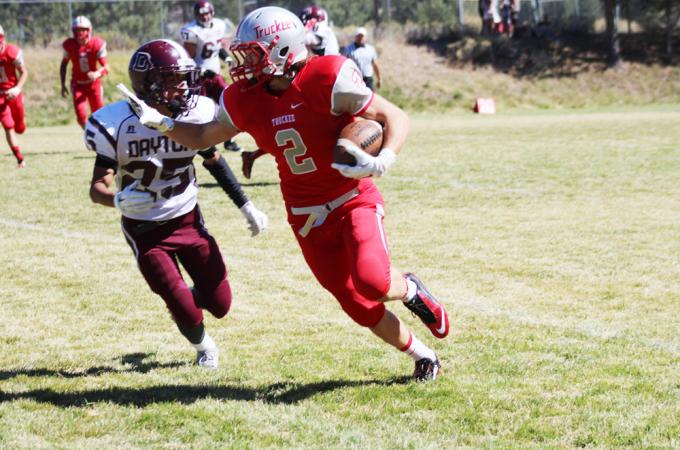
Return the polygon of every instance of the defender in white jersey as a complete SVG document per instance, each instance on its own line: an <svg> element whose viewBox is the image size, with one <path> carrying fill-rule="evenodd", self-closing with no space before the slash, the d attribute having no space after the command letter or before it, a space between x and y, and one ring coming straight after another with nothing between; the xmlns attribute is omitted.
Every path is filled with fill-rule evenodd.
<svg viewBox="0 0 680 450"><path fill-rule="evenodd" d="M91 116L85 128L85 144L97 154L90 190L91 201L108 206L115 206L121 211L123 232L136 257L139 268L152 290L163 298L180 331L196 348L198 366L218 367L218 348L205 330L202 309L206 309L219 319L227 314L231 303L231 292L222 255L213 237L206 230L197 203L197 184L192 160L197 153L205 159L204 165L244 214L254 236L266 227L267 218L248 199L221 156L213 150L201 151L176 143L156 130L143 126L126 101L121 101L106 106ZM130 78L136 94L173 117L179 117L192 123L207 123L215 117L215 104L211 99L198 95L198 69L183 47L169 40L155 40L142 45L132 56L129 67ZM189 288L180 274L178 263L182 265L194 282L194 288ZM115 179L119 191L114 195L109 189Z"/></svg>
<svg viewBox="0 0 680 450"><path fill-rule="evenodd" d="M215 17L215 11L213 6L209 1L199 0L193 6L195 20L182 27L180 31L181 42L188 53L195 61L200 70L201 95L209 96L218 105L222 91L228 84L220 72L220 60L227 62L231 60L226 49L228 46L227 27L224 21ZM240 151L241 149L235 141L231 140L224 143L225 150Z"/></svg>
<svg viewBox="0 0 680 450"><path fill-rule="evenodd" d="M306 30L306 44L312 52L317 55L336 55L340 53L337 38L331 27L327 12L323 9L315 5L304 7L299 16Z"/></svg>

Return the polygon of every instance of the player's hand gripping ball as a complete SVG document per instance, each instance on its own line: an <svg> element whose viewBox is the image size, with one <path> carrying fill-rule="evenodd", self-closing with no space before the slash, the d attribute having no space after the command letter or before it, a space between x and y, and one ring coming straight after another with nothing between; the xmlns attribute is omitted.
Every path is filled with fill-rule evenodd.
<svg viewBox="0 0 680 450"><path fill-rule="evenodd" d="M372 156L377 156L382 148L383 136L383 129L381 124L372 120L357 120L350 123L343 128L339 136L339 141L334 148L333 153L333 161L338 164L355 166L357 162L355 156L348 152L346 146L343 146L341 139L345 139L352 142L360 149Z"/></svg>
<svg viewBox="0 0 680 450"><path fill-rule="evenodd" d="M341 132L333 152L333 162L330 166L340 172L343 176L356 179L374 176L379 177L384 175L397 158L394 151L388 148L383 148L383 129L379 123L371 120L359 120L346 125Z"/></svg>

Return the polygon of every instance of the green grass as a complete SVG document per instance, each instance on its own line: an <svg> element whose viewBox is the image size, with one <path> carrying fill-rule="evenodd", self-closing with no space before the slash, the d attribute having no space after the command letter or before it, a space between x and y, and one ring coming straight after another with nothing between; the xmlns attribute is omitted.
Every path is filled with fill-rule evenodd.
<svg viewBox="0 0 680 450"><path fill-rule="evenodd" d="M29 167L17 171L5 146L0 160L1 290L0 363L0 448L428 448L680 448L680 272L678 268L680 220L680 115L671 106L640 110L504 114L491 116L416 114L409 143L390 175L378 181L387 201L387 229L395 266L417 272L449 308L454 333L438 342L400 304L391 306L441 358L445 372L434 384L408 383L412 362L351 322L307 270L286 221L272 159L259 160L245 190L270 217L270 228L262 237L250 238L244 220L203 169L197 168L199 180L209 184L198 194L207 223L223 250L235 296L232 312L223 320L207 319L207 326L222 350L222 366L215 372L192 367L193 352L174 327L162 303L145 285L121 234L116 211L90 204L87 193L94 157L83 148L78 127L31 128L22 138ZM238 169L238 155L225 156Z"/></svg>

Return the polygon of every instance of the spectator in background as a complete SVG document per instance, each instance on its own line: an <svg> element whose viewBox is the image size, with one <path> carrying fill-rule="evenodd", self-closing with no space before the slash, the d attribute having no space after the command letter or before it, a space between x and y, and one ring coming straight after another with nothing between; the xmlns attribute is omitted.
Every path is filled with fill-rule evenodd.
<svg viewBox="0 0 680 450"><path fill-rule="evenodd" d="M365 83L370 89L374 91L380 88L381 84L381 76L379 66L377 60L378 57L375 48L371 45L366 43L367 31L365 27L359 27L355 33L355 41L344 49L343 55L355 62L361 71ZM374 84L374 74L375 76L375 87Z"/></svg>
<svg viewBox="0 0 680 450"><path fill-rule="evenodd" d="M61 94L65 99L69 93L65 83L67 66L70 60L72 65L71 90L76 117L80 126L84 129L88 115L86 101L90 105L90 114L95 112L103 106L103 89L101 78L108 73L108 69L106 43L102 38L92 35L92 24L86 16L77 16L72 23L73 37L66 39L62 45L64 53L60 68ZM96 69L99 63L100 68Z"/></svg>
<svg viewBox="0 0 680 450"><path fill-rule="evenodd" d="M226 49L228 45L227 27L224 21L215 17L215 11L213 6L209 1L199 0L193 6L195 20L183 26L180 31L180 37L182 44L189 54L195 61L200 70L201 94L210 98L218 104L222 90L228 85L220 71L221 67L220 60L227 62L230 58ZM240 146L232 139L224 143L225 149L237 152L241 150Z"/></svg>
<svg viewBox="0 0 680 450"><path fill-rule="evenodd" d="M25 162L17 141L16 134L22 134L26 128L24 117L24 110L22 89L27 79L28 74L23 61L22 51L18 46L6 43L4 29L0 25L0 121L5 132L7 142L17 161L17 168L25 168Z"/></svg>

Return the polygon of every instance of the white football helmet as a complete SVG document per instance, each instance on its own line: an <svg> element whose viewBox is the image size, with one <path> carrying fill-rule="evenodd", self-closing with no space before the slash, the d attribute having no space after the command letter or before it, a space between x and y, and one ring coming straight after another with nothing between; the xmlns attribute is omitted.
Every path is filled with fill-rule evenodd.
<svg viewBox="0 0 680 450"><path fill-rule="evenodd" d="M74 38L78 40L82 43L86 43L91 38L92 32L92 25L90 21L87 17L83 16L78 16L73 19L71 26Z"/></svg>
<svg viewBox="0 0 680 450"><path fill-rule="evenodd" d="M231 77L235 82L247 80L254 86L259 84L274 76L288 75L291 66L306 59L308 54L305 42L305 29L299 18L288 10L278 7L263 7L253 11L241 20L230 48L235 58L236 64L230 71Z"/></svg>

